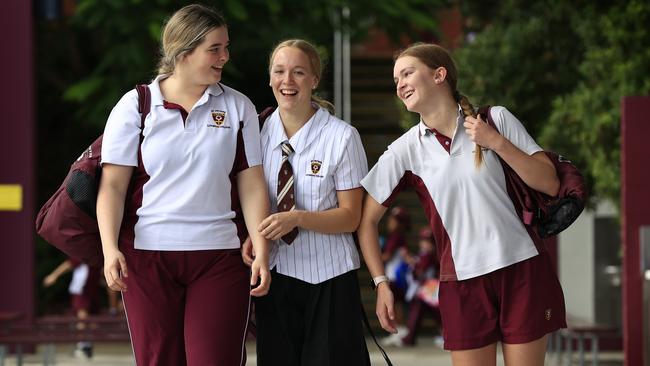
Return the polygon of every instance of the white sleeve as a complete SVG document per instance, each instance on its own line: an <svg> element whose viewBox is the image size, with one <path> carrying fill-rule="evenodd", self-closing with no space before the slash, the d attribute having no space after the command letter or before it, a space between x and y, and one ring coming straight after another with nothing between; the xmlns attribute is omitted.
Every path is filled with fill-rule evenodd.
<svg viewBox="0 0 650 366"><path fill-rule="evenodd" d="M108 118L103 135L102 146L102 164L107 163L128 166L138 166L138 150L140 142L139 140L141 131L140 125L141 121L141 117L138 111L138 95L136 90L132 90L125 94L115 106L112 110Z"/></svg>
<svg viewBox="0 0 650 366"><path fill-rule="evenodd" d="M379 159L375 165L366 176L362 179L361 183L370 196L372 196L375 200L381 204L386 205L388 199L403 188L404 178L406 171L402 162L396 151L389 146Z"/></svg>
<svg viewBox="0 0 650 366"><path fill-rule="evenodd" d="M346 135L339 146L341 150L340 158L337 164L336 171L334 175L334 184L337 191L353 189L360 187L360 181L366 174L368 170L366 155L358 132L355 128L350 126L346 130Z"/></svg>
<svg viewBox="0 0 650 366"><path fill-rule="evenodd" d="M261 142L260 138L259 121L255 108L251 101L246 98L243 116L243 128L242 132L246 164L249 167L257 166L262 164Z"/></svg>
<svg viewBox="0 0 650 366"><path fill-rule="evenodd" d="M529 134L521 122L509 111L504 107L496 106L491 108L490 112L493 120L502 135L518 148L527 154L530 155L543 150L534 140Z"/></svg>

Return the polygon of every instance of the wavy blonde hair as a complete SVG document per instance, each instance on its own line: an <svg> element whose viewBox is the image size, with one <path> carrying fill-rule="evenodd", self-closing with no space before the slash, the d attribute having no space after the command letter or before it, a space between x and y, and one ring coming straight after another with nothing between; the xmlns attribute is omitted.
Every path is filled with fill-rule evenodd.
<svg viewBox="0 0 650 366"><path fill-rule="evenodd" d="M192 4L184 7L175 12L168 20L165 25L162 32L160 53L161 57L158 64L158 75L173 74L177 62L184 54L192 52L204 39L206 34L214 29L227 26L223 17L214 9L198 4Z"/></svg>

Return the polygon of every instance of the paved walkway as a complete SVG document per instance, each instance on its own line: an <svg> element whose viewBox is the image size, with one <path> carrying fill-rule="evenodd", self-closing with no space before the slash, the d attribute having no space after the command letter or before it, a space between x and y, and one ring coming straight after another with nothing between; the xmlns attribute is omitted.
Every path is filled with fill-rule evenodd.
<svg viewBox="0 0 650 366"><path fill-rule="evenodd" d="M56 347L57 354L56 359L56 366L80 366L84 365L103 366L130 366L134 364L130 344L99 344L95 346L95 356L90 360L75 358L73 355L74 345L63 344ZM451 365L450 354L434 346L432 338L419 338L417 347L399 348L391 347L386 349L392 361L395 366L442 366ZM600 365L605 366L623 365L621 353L606 353L602 355ZM368 346L371 353L371 359L372 365L386 365L375 345L369 341ZM26 355L24 365L43 365L42 355L40 352L33 355ZM255 360L255 344L252 342L247 344L248 360L247 365L253 366L257 364ZM546 365L553 366L557 365L555 355L550 355L547 359ZM5 366L16 366L16 357L9 357L6 361ZM500 353L498 366L503 366Z"/></svg>

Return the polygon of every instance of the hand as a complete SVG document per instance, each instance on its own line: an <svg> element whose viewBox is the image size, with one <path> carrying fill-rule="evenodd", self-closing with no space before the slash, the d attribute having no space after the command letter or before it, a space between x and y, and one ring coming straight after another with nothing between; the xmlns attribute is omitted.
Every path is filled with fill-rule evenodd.
<svg viewBox="0 0 650 366"><path fill-rule="evenodd" d="M477 117L467 116L463 125L465 127L465 131L474 143L480 146L488 149L495 150L503 137L503 136L487 123L483 121L480 115L477 115Z"/></svg>
<svg viewBox="0 0 650 366"><path fill-rule="evenodd" d="M244 263L250 267L255 257L255 252L250 237L247 237L241 248L241 252Z"/></svg>
<svg viewBox="0 0 650 366"><path fill-rule="evenodd" d="M283 236L298 226L298 219L299 211L295 210L276 213L269 216L262 221L258 227L258 231L268 240L278 240Z"/></svg>
<svg viewBox="0 0 650 366"><path fill-rule="evenodd" d="M271 277L268 263L268 259L258 256L253 261L251 265L251 280L250 285L255 286L259 280L259 285L251 290L250 293L253 296L259 297L267 294L270 287L271 281Z"/></svg>
<svg viewBox="0 0 650 366"><path fill-rule="evenodd" d="M58 278L59 277L53 274L49 274L51 275L46 276L43 281L43 285L44 287L48 287L52 285L57 281Z"/></svg>
<svg viewBox="0 0 650 366"><path fill-rule="evenodd" d="M104 253L104 273L107 286L114 291L126 291L127 287L123 279L124 278L128 277L128 271L124 255L117 249L109 250Z"/></svg>
<svg viewBox="0 0 650 366"><path fill-rule="evenodd" d="M383 282L378 285L377 290L376 313L377 316L383 329L393 334L397 333L397 330L395 322L394 303L394 299L393 294L387 282Z"/></svg>

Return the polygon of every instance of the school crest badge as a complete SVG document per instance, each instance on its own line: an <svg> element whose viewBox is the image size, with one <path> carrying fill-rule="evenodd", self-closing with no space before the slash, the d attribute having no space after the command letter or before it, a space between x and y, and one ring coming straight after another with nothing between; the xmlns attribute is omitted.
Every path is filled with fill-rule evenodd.
<svg viewBox="0 0 650 366"><path fill-rule="evenodd" d="M221 127L224 124L226 116L226 112L225 111L217 110L212 110L211 114L214 123L217 127Z"/></svg>
<svg viewBox="0 0 650 366"><path fill-rule="evenodd" d="M316 160L312 160L311 163L311 170L312 174L317 175L320 171L322 163L321 161Z"/></svg>

